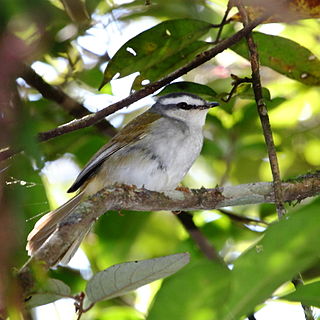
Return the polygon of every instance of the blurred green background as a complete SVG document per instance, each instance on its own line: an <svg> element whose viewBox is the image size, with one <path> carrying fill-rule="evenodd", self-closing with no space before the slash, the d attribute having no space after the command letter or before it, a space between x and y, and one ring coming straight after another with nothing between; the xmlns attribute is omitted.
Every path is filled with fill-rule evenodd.
<svg viewBox="0 0 320 320"><path fill-rule="evenodd" d="M134 85L136 74L110 81L101 91L96 90L103 81L103 73L109 60L125 42L139 33L165 20L181 18L197 19L211 23L220 23L228 1L219 0L203 1L199 0L153 1L148 6L144 1L66 0L30 0L2 0L0 16L2 40L6 33L16 36L32 48L25 61L49 84L57 85L91 111L95 111L127 96ZM16 119L15 144L25 151L16 155L2 166L6 173L6 190L13 206L17 228L17 249L14 262L18 268L28 259L25 250L26 238L36 221L33 217L56 207L67 199L66 191L78 173L95 151L111 138L94 127L79 130L39 144L35 140L36 133L54 128L73 119L66 109L42 95L25 81L20 73L16 82L20 97L19 118ZM259 26L256 30L264 34L292 39L293 44L264 36L257 40L262 62L261 75L283 179L289 179L318 169L320 164L320 89L320 72L319 19L308 19L285 24L276 23ZM205 85L214 90L221 106L209 111L204 132L206 138L201 155L183 182L189 188L211 187L272 180L265 144L251 89L243 86L227 104L221 100L232 89L230 74L242 77L252 74L243 43L225 51L180 79ZM203 256L175 216L169 212L107 212L96 224L94 230L81 245L90 263L78 259L78 268L85 268L89 272L96 272L116 263L186 251L191 252L193 268L209 268ZM195 223L228 264L232 264L239 255L258 240L264 232L264 228L252 227L234 221L217 210L193 212ZM150 302L162 283L156 282L143 292L100 303L88 313L87 319L143 319ZM263 204L231 208L234 213L270 222L278 220L274 205ZM154 102L148 97L128 109L122 110L108 119L118 129ZM85 280L77 269L58 268L50 275L68 283L75 292L83 290ZM190 319L211 319L212 314L200 305L190 310ZM218 30L213 28L198 36L199 41L214 41ZM232 23L223 29L222 37L230 36L242 26L238 23ZM307 279L316 279L320 274L318 268L312 268ZM298 73L291 79L285 75L289 67ZM194 51L191 55L181 60L182 64L191 60L198 52ZM278 69L270 58L274 55L280 60ZM160 71L163 76L172 70L168 66ZM142 304L138 312L130 306ZM305 67L311 75L303 76ZM302 208L307 202L289 210ZM85 267L79 265L79 260L85 262ZM307 51L298 51L302 45Z"/></svg>

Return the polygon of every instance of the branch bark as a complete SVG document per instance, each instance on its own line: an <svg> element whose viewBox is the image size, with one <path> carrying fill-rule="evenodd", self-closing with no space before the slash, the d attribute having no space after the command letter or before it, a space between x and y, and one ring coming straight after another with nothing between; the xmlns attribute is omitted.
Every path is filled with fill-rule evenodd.
<svg viewBox="0 0 320 320"><path fill-rule="evenodd" d="M92 223L108 210L133 210L144 211L167 210L173 211L194 210L210 210L228 206L234 206L263 203L275 203L273 183L269 182L258 182L243 185L220 187L212 189L196 189L176 190L160 193L128 186L117 186L110 188L106 188L81 203L70 216L65 219L57 228L55 232L52 236L36 253L34 259L44 261L47 267L54 266L70 245L80 234L86 230L88 225ZM313 174L309 174L294 180L282 183L283 193L283 197L286 202L297 201L320 194L320 171Z"/></svg>

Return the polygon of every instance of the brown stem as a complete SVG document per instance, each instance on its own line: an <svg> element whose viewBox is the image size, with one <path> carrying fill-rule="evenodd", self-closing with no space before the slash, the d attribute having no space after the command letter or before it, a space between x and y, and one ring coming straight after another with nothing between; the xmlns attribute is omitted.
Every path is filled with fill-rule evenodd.
<svg viewBox="0 0 320 320"><path fill-rule="evenodd" d="M253 38L252 34L248 33L246 36L247 43L249 50L250 60L252 72L252 77L253 89L257 106L257 108L260 119L267 148L273 179L275 195L275 203L277 211L279 218L282 218L286 211L284 206L283 199L281 184L281 179L278 161L275 147L270 123L268 113L267 107L263 97L259 66L259 57L256 45ZM245 26L251 23L250 22L246 11L240 0L237 0L236 3L244 25Z"/></svg>
<svg viewBox="0 0 320 320"><path fill-rule="evenodd" d="M259 68L259 56L255 42L251 33L246 36L249 51L252 73L253 89L260 119L262 126L269 157L269 160L273 177L273 184L275 199L275 203L279 220L285 215L286 211L284 204L284 199L281 178L277 156L267 109L262 93L262 89ZM237 7L239 11L244 26L250 23L248 15L240 0L236 0ZM314 320L312 309L308 306L301 304L303 309L306 320ZM297 286L297 278L302 283L304 283L300 274L291 281Z"/></svg>
<svg viewBox="0 0 320 320"><path fill-rule="evenodd" d="M228 23L227 20L228 15L231 9L231 7L228 3L228 5L222 20L220 24L220 25L216 38L215 43L218 43L220 39L223 28L226 23Z"/></svg>
<svg viewBox="0 0 320 320"><path fill-rule="evenodd" d="M305 305L301 303L301 307L303 308L304 315L306 320L315 320L315 318L313 314L311 306ZM304 282L301 273L300 273L294 278L293 278L291 282L292 282L295 287L296 288L301 285L304 285Z"/></svg>
<svg viewBox="0 0 320 320"><path fill-rule="evenodd" d="M252 83L252 79L247 77L241 78L233 74L231 74L232 80L233 78L232 84L231 82L232 87L231 91L229 93L226 98L222 98L223 101L225 102L229 102L233 96L233 95L240 84L245 83Z"/></svg>
<svg viewBox="0 0 320 320"><path fill-rule="evenodd" d="M260 225L268 226L269 224L265 221L257 219L250 218L245 216L242 216L226 210L224 209L218 209L218 211L227 216L232 220L243 224Z"/></svg>
<svg viewBox="0 0 320 320"><path fill-rule="evenodd" d="M223 262L222 258L221 258L216 250L208 240L202 233L200 229L196 226L193 220L193 215L190 213L186 211L180 211L179 213L175 212L178 219L182 224L190 235L191 237L197 245L201 252L210 260L215 260L221 262Z"/></svg>

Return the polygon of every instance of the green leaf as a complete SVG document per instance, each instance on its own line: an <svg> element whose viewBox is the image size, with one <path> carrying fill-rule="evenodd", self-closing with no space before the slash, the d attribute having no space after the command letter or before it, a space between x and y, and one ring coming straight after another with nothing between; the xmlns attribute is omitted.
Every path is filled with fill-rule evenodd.
<svg viewBox="0 0 320 320"><path fill-rule="evenodd" d="M190 258L188 253L180 253L158 258L123 263L112 266L96 274L89 280L85 291L89 300L94 303L99 301L113 298L122 295L139 287L154 281L171 275L176 272L187 264Z"/></svg>
<svg viewBox="0 0 320 320"><path fill-rule="evenodd" d="M236 89L233 93L231 98L228 102L232 99L239 97L243 99L247 99L254 100L255 98L254 92L251 84L249 83L243 83L239 85L238 85ZM267 88L263 87L262 88L262 95L265 100L269 101L271 100L271 96L270 92ZM224 92L217 95L219 96L217 97L223 101L228 97L229 97L229 92ZM231 114L233 112L232 108L224 108L225 110Z"/></svg>
<svg viewBox="0 0 320 320"><path fill-rule="evenodd" d="M217 93L212 89L208 86L192 82L184 81L180 81L182 82L175 82L167 86L161 91L157 94L160 96L175 92L185 92L195 94L200 96L204 98L205 99L215 98L217 97Z"/></svg>
<svg viewBox="0 0 320 320"><path fill-rule="evenodd" d="M150 81L154 81L161 78L166 75L175 70L181 67L193 59L194 56L199 53L202 52L210 46L210 44L203 41L195 41L184 48L177 53L170 56L166 58L159 63L156 63L151 67L142 71L139 76L137 76L133 84L132 89L137 90L142 87L142 81L146 80Z"/></svg>
<svg viewBox="0 0 320 320"><path fill-rule="evenodd" d="M243 83L238 86L234 94L234 95L244 99L255 99L254 93L252 87L252 85L248 83ZM262 90L262 94L265 99L269 101L270 101L271 97L270 91L266 88L263 87Z"/></svg>
<svg viewBox="0 0 320 320"><path fill-rule="evenodd" d="M103 310L97 310L97 307L96 310L96 317L94 317L94 319L105 320L144 320L145 318L142 313L140 313L132 307L121 305L123 306L112 306L104 307ZM92 315L90 319L93 319Z"/></svg>
<svg viewBox="0 0 320 320"><path fill-rule="evenodd" d="M255 246L248 250L235 261L232 273L232 290L225 307L219 319L228 320L238 319L243 315L251 313L256 306L268 299L277 288L284 283L291 280L294 276L308 267L318 259L320 242L319 231L319 212L320 198L311 204L303 207L286 218L268 228L263 238ZM228 309L228 313L223 312Z"/></svg>
<svg viewBox="0 0 320 320"><path fill-rule="evenodd" d="M34 307L51 303L62 298L69 297L70 297L71 293L71 290L69 286L68 286L63 282L59 280L55 279L48 279L43 289L42 289L38 292L32 295L30 299L26 302L26 306L30 308L34 308Z"/></svg>
<svg viewBox="0 0 320 320"><path fill-rule="evenodd" d="M147 320L161 320L165 319L184 320L209 320L216 319L217 313L226 298L229 291L230 279L230 271L225 267L213 261L203 259L190 265L175 276L164 281L156 296L148 316Z"/></svg>
<svg viewBox="0 0 320 320"><path fill-rule="evenodd" d="M104 74L104 78L100 89L107 83L118 73L120 78L136 72L140 72L139 82L146 79L152 81L187 62L196 54L201 51L209 45L204 41L195 41L205 34L213 25L203 21L192 19L177 19L163 22L141 33L124 44L117 52L108 64ZM138 79L135 84L137 88Z"/></svg>
<svg viewBox="0 0 320 320"><path fill-rule="evenodd" d="M318 282L315 282L297 287L296 291L281 297L279 299L294 301L300 302L305 305L314 306L320 308L320 281L316 281Z"/></svg>
<svg viewBox="0 0 320 320"><path fill-rule="evenodd" d="M260 60L262 65L267 66L284 75L290 78L301 82L307 85L320 85L320 61L311 51L294 41L282 37L264 34L254 31L253 36L258 48ZM242 41L230 48L240 55L248 59L248 49L245 41Z"/></svg>

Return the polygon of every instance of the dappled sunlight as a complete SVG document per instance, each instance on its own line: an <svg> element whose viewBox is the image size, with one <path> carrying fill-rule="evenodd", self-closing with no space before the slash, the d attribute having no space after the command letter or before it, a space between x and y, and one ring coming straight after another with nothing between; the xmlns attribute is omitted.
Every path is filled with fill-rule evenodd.
<svg viewBox="0 0 320 320"><path fill-rule="evenodd" d="M255 7L244 7L235 18L239 8L233 7L227 18L233 17L220 31L219 26L228 4L227 0L144 0L50 1L34 0L26 5L20 0L13 6L6 0L3 5L0 35L1 80L0 93L0 135L1 174L5 183L0 191L2 220L0 266L1 275L17 269L27 261L26 242L32 259L25 264L31 280L16 294L15 274L6 277L10 295L0 287L0 303L3 295L10 297L9 316L25 312L22 308L21 292L27 307L39 306L31 311L33 319L162 320L227 320L244 319L252 313L257 320L304 320L303 308L285 295L296 290L290 281L298 274L320 290L318 258L319 254L319 203L320 130L320 67L319 18L265 23L265 17L241 23L241 15L257 14ZM112 186L113 190L96 193L99 188L120 181L132 181L143 188ZM51 214L36 224L38 217L60 206L77 194L74 190L81 193L57 214ZM128 123L149 109L163 94L174 94L161 100L133 126L129 125L117 135ZM80 247L65 268L58 264L63 256L79 246L83 236ZM39 259L47 263L47 269L30 265ZM86 168L71 191L66 192L77 178L82 168ZM256 44L261 66L259 75L254 43ZM175 176L184 177L177 190L171 191L177 185ZM107 146L86 166L91 157L108 142ZM288 182L282 195L280 180ZM311 306L319 306L319 299L311 302ZM105 160L111 164L106 171ZM320 316L316 307L313 314ZM92 183L92 192L86 188Z"/></svg>

